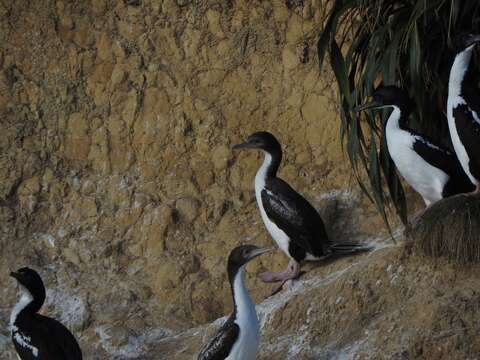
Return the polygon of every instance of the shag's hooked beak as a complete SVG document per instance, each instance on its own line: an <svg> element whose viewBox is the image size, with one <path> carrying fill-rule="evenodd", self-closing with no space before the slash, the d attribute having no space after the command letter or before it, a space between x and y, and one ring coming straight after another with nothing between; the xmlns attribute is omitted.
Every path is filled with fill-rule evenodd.
<svg viewBox="0 0 480 360"><path fill-rule="evenodd" d="M362 105L360 105L352 109L356 113L367 110L372 109L378 108L383 106L384 105L377 101L373 101Z"/></svg>
<svg viewBox="0 0 480 360"><path fill-rule="evenodd" d="M250 253L249 260L250 260L259 256L263 254L271 251L274 250L274 247L265 247L263 248L259 248L254 250Z"/></svg>
<svg viewBox="0 0 480 360"><path fill-rule="evenodd" d="M232 147L232 151L233 150L245 149L252 148L252 146L249 142L245 142L243 143L237 144Z"/></svg>

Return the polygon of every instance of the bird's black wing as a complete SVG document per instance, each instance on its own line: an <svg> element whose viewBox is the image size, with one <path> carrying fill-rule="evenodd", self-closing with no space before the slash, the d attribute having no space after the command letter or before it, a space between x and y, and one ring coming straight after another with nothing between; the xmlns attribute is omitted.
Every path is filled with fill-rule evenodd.
<svg viewBox="0 0 480 360"><path fill-rule="evenodd" d="M414 138L413 146L413 150L423 158L426 162L435 167L441 169L449 175L455 168L462 167L458 161L453 153L444 147L435 144L426 137L412 131L412 134Z"/></svg>
<svg viewBox="0 0 480 360"><path fill-rule="evenodd" d="M320 216L314 207L304 198L293 189L285 182L277 177L273 179L267 179L265 186L261 193L261 197L264 209L268 217L300 247L309 253L318 256L326 255L326 253L329 243L324 224Z"/></svg>
<svg viewBox="0 0 480 360"><path fill-rule="evenodd" d="M71 332L66 327L56 320L36 313L34 322L38 333L42 332L43 336L46 340L50 352L59 353L57 360L82 360L82 353L77 341Z"/></svg>
<svg viewBox="0 0 480 360"><path fill-rule="evenodd" d="M240 328L234 321L233 313L210 342L202 348L201 352L198 356L197 360L223 360L227 358L232 348L240 333Z"/></svg>
<svg viewBox="0 0 480 360"><path fill-rule="evenodd" d="M413 149L429 164L444 171L449 176L449 180L444 190L443 194L445 197L461 193L466 193L474 190L474 186L469 179L465 172L464 172L456 154L442 146L437 145L433 143L426 137L412 132L415 138L413 145Z"/></svg>
<svg viewBox="0 0 480 360"><path fill-rule="evenodd" d="M466 104L460 104L453 108L453 116L458 135L465 148L470 160L469 169L472 174L476 179L480 179L480 113L478 113Z"/></svg>
<svg viewBox="0 0 480 360"><path fill-rule="evenodd" d="M474 113L474 117L479 118L480 112L480 93L479 88L473 85L476 81L472 82L468 81L464 81L462 85L461 97L462 97L468 106L470 110Z"/></svg>
<svg viewBox="0 0 480 360"><path fill-rule="evenodd" d="M12 340L18 355L21 360L37 360L43 356L49 353L49 349L46 343L43 335L36 332L32 332L30 326L26 329L16 329L12 334Z"/></svg>

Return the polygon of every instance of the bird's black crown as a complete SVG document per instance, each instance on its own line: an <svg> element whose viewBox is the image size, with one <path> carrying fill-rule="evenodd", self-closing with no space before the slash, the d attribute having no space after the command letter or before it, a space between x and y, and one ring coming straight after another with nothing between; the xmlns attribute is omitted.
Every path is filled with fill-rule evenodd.
<svg viewBox="0 0 480 360"><path fill-rule="evenodd" d="M480 42L480 35L473 34L469 32L461 32L454 38L453 43L456 52L460 52L471 46Z"/></svg>
<svg viewBox="0 0 480 360"><path fill-rule="evenodd" d="M40 276L36 271L28 267L24 267L19 269L15 272L11 272L10 276L14 278L22 285L31 293L33 297L44 298L45 296L45 289L44 284Z"/></svg>
<svg viewBox="0 0 480 360"><path fill-rule="evenodd" d="M411 101L406 91L396 86L381 86L376 89L372 95L373 101L374 101L384 106L393 105L400 107L411 106Z"/></svg>
<svg viewBox="0 0 480 360"><path fill-rule="evenodd" d="M249 136L245 142L234 146L233 148L236 149L250 148L251 149L260 149L268 152L272 152L281 151L281 146L275 136L268 132L264 131L260 132L257 132Z"/></svg>
<svg viewBox="0 0 480 360"><path fill-rule="evenodd" d="M233 249L229 255L227 269L231 283L239 269L251 260L260 255L271 250L270 248L260 248L254 245L242 245Z"/></svg>

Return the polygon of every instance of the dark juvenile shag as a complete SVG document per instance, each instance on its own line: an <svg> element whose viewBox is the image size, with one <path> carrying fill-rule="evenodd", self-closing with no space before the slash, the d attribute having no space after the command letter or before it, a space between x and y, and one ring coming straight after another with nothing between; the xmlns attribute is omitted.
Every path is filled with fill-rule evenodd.
<svg viewBox="0 0 480 360"><path fill-rule="evenodd" d="M233 312L214 337L201 351L197 360L255 360L259 343L259 325L255 306L250 297L244 283L244 270L245 266L249 261L262 254L271 250L270 248L259 248L253 245L244 245L236 248L229 254L227 269L232 295L234 308Z"/></svg>
<svg viewBox="0 0 480 360"><path fill-rule="evenodd" d="M248 137L247 141L232 148L235 149L255 149L262 150L265 155L263 163L257 172L255 179L255 191L257 203L264 223L268 231L282 251L291 259L285 271L279 272L266 272L259 275L264 282L283 282L299 277L301 264L305 260L319 260L334 254L348 254L368 250L367 246L361 244L347 243L335 243L329 240L322 219L316 210L311 204L284 181L276 176L282 157L281 145L271 133L265 132L257 132Z"/></svg>
<svg viewBox="0 0 480 360"><path fill-rule="evenodd" d="M27 267L25 267L9 274L18 281L22 294L20 300L13 309L11 314L10 323L12 340L19 357L22 360L82 360L82 354L79 346L76 340L70 331L59 322L54 319L41 315L37 313L42 306L45 300L45 288L42 280L37 272Z"/></svg>
<svg viewBox="0 0 480 360"><path fill-rule="evenodd" d="M473 68L470 64L474 47L480 42L480 35L461 34L455 40L457 52L450 73L448 90L447 115L450 134L455 151L464 171L476 187L474 194L480 195L480 96L478 86L478 78L475 77L475 72Z"/></svg>
<svg viewBox="0 0 480 360"><path fill-rule="evenodd" d="M374 91L371 102L353 109L357 111L372 109L392 108L392 112L386 122L385 133L388 151L398 170L403 177L422 197L427 207L444 198L457 194L470 192L474 190L474 186L464 172L455 154L447 149L424 136L408 128L408 119L413 107L412 102L405 91L395 86L381 86Z"/></svg>

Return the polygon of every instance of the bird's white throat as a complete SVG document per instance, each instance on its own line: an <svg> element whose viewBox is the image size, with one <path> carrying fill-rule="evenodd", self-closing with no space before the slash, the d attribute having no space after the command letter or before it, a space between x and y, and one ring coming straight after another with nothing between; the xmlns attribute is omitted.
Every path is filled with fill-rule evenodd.
<svg viewBox="0 0 480 360"><path fill-rule="evenodd" d="M258 191L262 191L260 190L264 188L267 174L267 172L272 162L272 157L269 153L265 152L264 153L264 160L261 166L258 170L255 177L255 190Z"/></svg>
<svg viewBox="0 0 480 360"><path fill-rule="evenodd" d="M12 310L10 318L10 326L13 327L19 313L33 301L33 297L31 294L23 285L19 284L19 287L21 292L21 296L19 301L14 307Z"/></svg>
<svg viewBox="0 0 480 360"><path fill-rule="evenodd" d="M247 290L245 286L245 278L244 265L239 270L235 277L234 284L234 293L235 303L237 307L237 321L246 320L252 320L247 318L254 314L255 320L257 319L255 307Z"/></svg>
<svg viewBox="0 0 480 360"><path fill-rule="evenodd" d="M399 123L401 116L401 112L400 108L394 105L390 107L394 109L393 110L389 117L387 121L386 128L387 132L392 130L396 130L400 129L400 125Z"/></svg>
<svg viewBox="0 0 480 360"><path fill-rule="evenodd" d="M239 337L226 360L255 360L259 341L259 323L254 304L251 299L245 286L244 275L244 266L242 266L236 276L234 282L234 298L237 309L235 322L240 328L240 333Z"/></svg>

